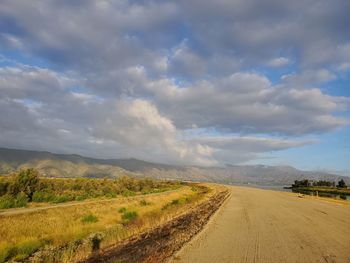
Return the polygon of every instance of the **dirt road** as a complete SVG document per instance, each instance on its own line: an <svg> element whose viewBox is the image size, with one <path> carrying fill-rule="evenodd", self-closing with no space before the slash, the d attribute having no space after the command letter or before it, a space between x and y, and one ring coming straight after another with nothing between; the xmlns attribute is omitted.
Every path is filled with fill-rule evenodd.
<svg viewBox="0 0 350 263"><path fill-rule="evenodd" d="M322 201L309 198L300 198L290 193L239 187L232 187L232 194L202 232L198 235L169 261L174 262L211 262L264 262L268 263L281 262L350 262L350 206Z"/></svg>

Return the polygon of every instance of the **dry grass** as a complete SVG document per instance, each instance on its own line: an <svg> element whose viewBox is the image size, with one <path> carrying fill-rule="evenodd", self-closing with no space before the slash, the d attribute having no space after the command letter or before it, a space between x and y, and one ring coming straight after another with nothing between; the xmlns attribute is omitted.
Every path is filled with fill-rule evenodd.
<svg viewBox="0 0 350 263"><path fill-rule="evenodd" d="M65 262L73 262L86 257L91 253L91 244L86 241L91 234L98 233L102 233L103 237L101 247L109 246L130 236L141 232L146 229L162 223L181 213L201 200L208 198L209 194L203 192L203 189L194 188L189 186L184 186L174 191L150 195L112 199L107 202L88 203L74 206L60 207L16 215L0 216L0 234L2 242L0 244L0 263L2 254L11 253L24 258L38 249L45 247L56 248L60 251L56 253L47 253L46 257L54 257L48 258L45 261L58 260ZM123 216L126 212L120 212L123 207L129 212L135 212L131 220L124 220L129 216ZM23 255L19 255L19 251L23 250L23 245L29 243L34 245L22 253ZM213 185L212 190L216 189Z"/></svg>

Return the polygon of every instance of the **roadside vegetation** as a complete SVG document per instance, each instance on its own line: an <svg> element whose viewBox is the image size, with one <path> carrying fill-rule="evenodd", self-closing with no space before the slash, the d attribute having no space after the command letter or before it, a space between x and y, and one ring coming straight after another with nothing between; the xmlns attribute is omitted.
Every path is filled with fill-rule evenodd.
<svg viewBox="0 0 350 263"><path fill-rule="evenodd" d="M49 262L76 262L94 253L98 250L115 244L144 231L155 227L170 220L176 216L187 211L210 196L214 188L202 185L172 182L165 182L143 179L122 178L117 180L85 179L48 179L40 178L34 170L25 170L11 177L1 178L2 197L11 198L17 202L23 197L28 204L39 202L52 202L63 195L68 196L67 200L77 200L78 196L86 195L90 198L98 198L91 202L77 202L73 205L63 206L55 206L42 210L22 210L7 214L0 214L0 263L8 261ZM41 198L37 198L49 192L53 199ZM152 195L143 195L148 193L159 193ZM115 196L119 198L104 198Z"/></svg>
<svg viewBox="0 0 350 263"><path fill-rule="evenodd" d="M33 169L27 169L14 174L10 176L4 176L0 177L0 209L4 209L20 207L24 207L29 204L40 203L61 203L71 201L81 201L94 198L113 198L119 196L134 196L140 194L158 193L178 188L180 183L175 182L157 181L150 179L137 179L125 177L118 179L52 179L39 177L39 173Z"/></svg>
<svg viewBox="0 0 350 263"><path fill-rule="evenodd" d="M350 190L347 186L344 180L342 178L336 185L336 182L326 181L315 181L304 179L306 180L295 180L294 184L290 187L295 190L319 192L334 194L341 194L348 195L350 194Z"/></svg>

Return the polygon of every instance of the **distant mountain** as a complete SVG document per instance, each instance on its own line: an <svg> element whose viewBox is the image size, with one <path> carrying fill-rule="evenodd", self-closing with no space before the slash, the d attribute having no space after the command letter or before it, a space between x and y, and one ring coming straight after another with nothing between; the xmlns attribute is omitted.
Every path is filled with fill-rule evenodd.
<svg viewBox="0 0 350 263"><path fill-rule="evenodd" d="M56 154L48 152L20 150L14 149L0 148L0 174L8 174L17 170L30 167L38 169L42 175L50 177L109 177L113 178L126 175L131 176L146 176L161 179L170 179L211 182L230 184L283 185L289 185L295 180L305 179L337 181L343 179L350 185L350 178L338 175L328 173L313 171L302 171L289 166L243 165L228 165L222 168L216 167L205 168L199 167L186 167L147 162L135 159L97 159L74 155Z"/></svg>

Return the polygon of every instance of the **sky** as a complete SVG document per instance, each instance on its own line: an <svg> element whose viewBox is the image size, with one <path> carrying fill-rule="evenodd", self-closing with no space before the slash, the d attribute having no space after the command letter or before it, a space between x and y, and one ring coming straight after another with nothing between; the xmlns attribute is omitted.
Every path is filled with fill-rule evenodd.
<svg viewBox="0 0 350 263"><path fill-rule="evenodd" d="M290 1L268 0L192 0L188 1L72 0L1 0L0 5L0 146L4 147L79 154L99 158L134 158L178 165L221 166L227 164L248 164L291 165L301 169L333 171L350 175L350 15L350 0L298 0Z"/></svg>

